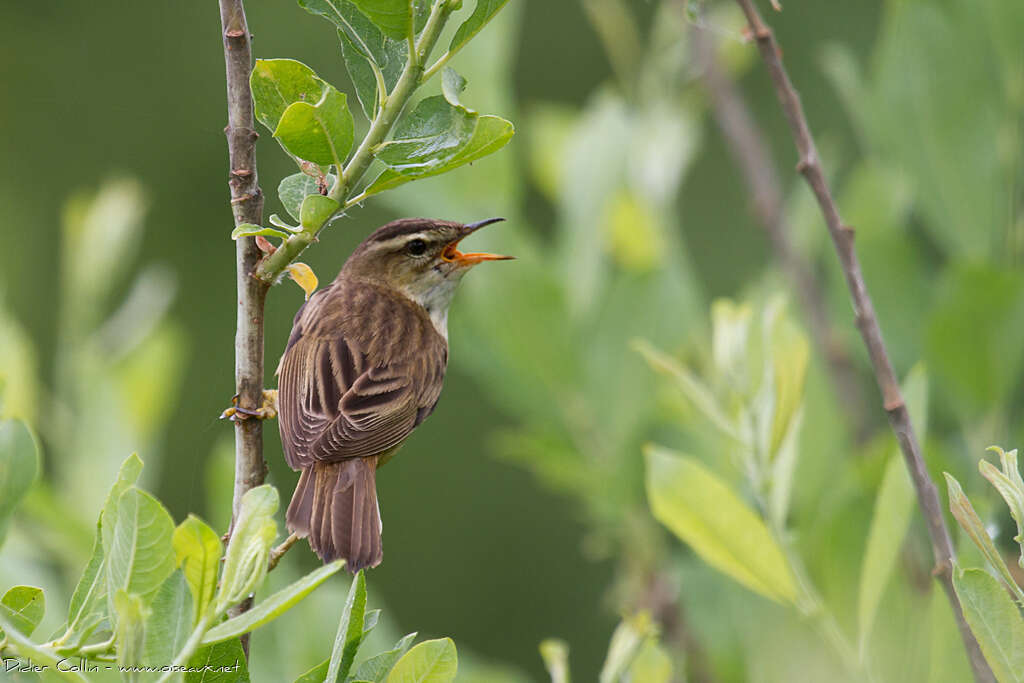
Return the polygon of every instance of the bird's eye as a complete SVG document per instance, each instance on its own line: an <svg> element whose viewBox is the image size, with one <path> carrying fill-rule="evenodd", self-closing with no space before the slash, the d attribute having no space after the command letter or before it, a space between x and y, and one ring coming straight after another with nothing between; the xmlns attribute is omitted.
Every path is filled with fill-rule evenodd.
<svg viewBox="0 0 1024 683"><path fill-rule="evenodd" d="M424 240L420 239L413 239L407 245L407 250L410 255L415 256L420 256L425 253L427 246Z"/></svg>

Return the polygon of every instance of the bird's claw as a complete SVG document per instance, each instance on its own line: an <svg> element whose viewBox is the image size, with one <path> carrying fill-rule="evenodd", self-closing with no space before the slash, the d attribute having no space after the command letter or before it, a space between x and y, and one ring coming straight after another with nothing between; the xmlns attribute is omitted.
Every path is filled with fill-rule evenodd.
<svg viewBox="0 0 1024 683"><path fill-rule="evenodd" d="M233 421L240 421L252 418L263 420L272 419L276 418L278 413L277 408L277 390L263 390L263 402L260 408L252 410L238 406L239 394L232 397L231 406L224 410L220 416L220 419L229 419Z"/></svg>

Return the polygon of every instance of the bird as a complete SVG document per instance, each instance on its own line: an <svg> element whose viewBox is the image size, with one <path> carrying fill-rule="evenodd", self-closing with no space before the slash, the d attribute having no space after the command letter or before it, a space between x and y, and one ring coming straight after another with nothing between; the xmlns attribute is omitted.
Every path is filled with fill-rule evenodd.
<svg viewBox="0 0 1024 683"><path fill-rule="evenodd" d="M412 432L432 413L440 396L448 360L448 309L458 283L469 270L482 262L512 259L506 255L458 251L459 242L483 227L505 219L493 218L469 224L422 218L404 218L379 227L352 252L331 285L315 293L299 309L279 365L277 407L281 439L287 465L301 473L286 514L287 527L300 538L307 538L311 548L324 563L343 558L350 573L379 565L382 560L382 528L376 488L376 470L390 460Z"/></svg>

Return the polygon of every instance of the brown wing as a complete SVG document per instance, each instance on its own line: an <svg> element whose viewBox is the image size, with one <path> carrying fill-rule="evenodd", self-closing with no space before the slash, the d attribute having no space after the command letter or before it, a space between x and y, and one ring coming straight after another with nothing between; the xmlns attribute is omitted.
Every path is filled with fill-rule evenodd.
<svg viewBox="0 0 1024 683"><path fill-rule="evenodd" d="M286 460L293 469L307 467L316 461L327 462L379 454L399 444L431 411L439 396L446 363L446 344L414 304L365 284L339 282L312 301L297 315L290 341L279 369L279 421Z"/></svg>

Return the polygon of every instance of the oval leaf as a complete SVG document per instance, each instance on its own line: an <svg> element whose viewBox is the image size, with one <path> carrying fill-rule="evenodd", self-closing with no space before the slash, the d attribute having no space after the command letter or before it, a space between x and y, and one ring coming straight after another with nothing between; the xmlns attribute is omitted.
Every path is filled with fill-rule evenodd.
<svg viewBox="0 0 1024 683"><path fill-rule="evenodd" d="M300 210L300 222L304 230L314 232L321 227L333 215L340 205L337 201L329 197L318 194L310 194L304 198Z"/></svg>
<svg viewBox="0 0 1024 683"><path fill-rule="evenodd" d="M300 221L301 207L306 197L310 195L321 195L321 186L318 180L304 173L296 173L283 179L278 187L278 195L282 204L286 210L296 221ZM329 174L325 177L323 187L328 188L333 186L336 180L336 175Z"/></svg>
<svg viewBox="0 0 1024 683"><path fill-rule="evenodd" d="M1002 683L1024 683L1024 621L1017 607L997 580L982 569L969 569L954 573L954 586L962 605L965 618L977 640L985 657L997 679Z"/></svg>
<svg viewBox="0 0 1024 683"><path fill-rule="evenodd" d="M794 602L796 590L792 573L779 546L759 516L738 498L725 482L693 458L676 454L662 448L652 446L645 449L647 464L647 492L653 514L709 564L759 594L780 602Z"/></svg>
<svg viewBox="0 0 1024 683"><path fill-rule="evenodd" d="M274 135L290 153L302 159L322 165L334 164L340 168L348 154L354 140L354 122L348 108L346 95L325 83L322 97L313 104L305 101L294 102L286 108L274 130Z"/></svg>
<svg viewBox="0 0 1024 683"><path fill-rule="evenodd" d="M256 119L272 131L276 129L283 114L290 105L296 102L320 102L326 85L311 68L300 62L289 59L256 60L250 79Z"/></svg>
<svg viewBox="0 0 1024 683"><path fill-rule="evenodd" d="M163 505L151 495L133 486L122 494L117 506L117 515L113 525L110 550L107 562L107 590L111 602L119 589L138 596L147 604L175 567L174 554L172 546L173 522Z"/></svg>
<svg viewBox="0 0 1024 683"><path fill-rule="evenodd" d="M457 671L457 654L454 642L449 638L426 641L417 645L407 652L395 665L386 679L388 683L447 683L455 679Z"/></svg>

